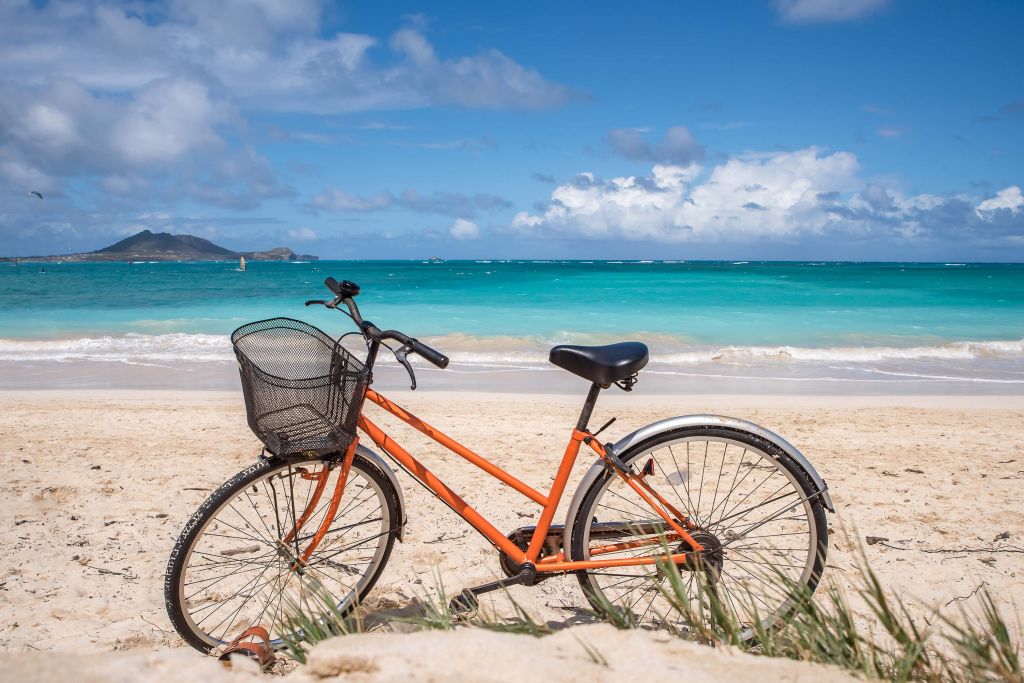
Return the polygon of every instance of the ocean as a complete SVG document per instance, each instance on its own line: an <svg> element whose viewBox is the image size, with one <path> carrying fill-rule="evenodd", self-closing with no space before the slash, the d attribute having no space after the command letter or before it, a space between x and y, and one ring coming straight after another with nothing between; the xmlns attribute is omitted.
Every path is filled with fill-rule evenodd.
<svg viewBox="0 0 1024 683"><path fill-rule="evenodd" d="M547 349L557 343L601 343L637 339L649 344L652 362L641 376L657 377L662 390L763 391L1021 393L1024 389L1024 264L817 263L813 262L523 261L480 260L443 262L376 261L255 262L242 273L234 262L68 263L0 263L0 387L95 386L235 386L228 334L250 320L279 316L308 320L334 336L352 329L345 316L319 308L304 308L303 300L329 296L321 281L327 276L356 281L363 289L358 301L365 317L383 328L396 328L427 341L452 357L451 374L441 384L450 389L459 385L453 375L475 375L474 387L485 387L499 375L548 376ZM131 380L131 368L146 368L151 381Z"/></svg>

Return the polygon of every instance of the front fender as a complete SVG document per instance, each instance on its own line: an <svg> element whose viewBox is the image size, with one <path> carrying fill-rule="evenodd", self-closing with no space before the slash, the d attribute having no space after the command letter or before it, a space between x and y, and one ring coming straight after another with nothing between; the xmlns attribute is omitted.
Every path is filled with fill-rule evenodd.
<svg viewBox="0 0 1024 683"><path fill-rule="evenodd" d="M387 477L397 493L400 524L397 536L399 540L404 542L404 530L407 520L404 496L400 483L395 473L384 459L378 454L362 444L358 444L355 452L365 458L378 467L383 474Z"/></svg>
<svg viewBox="0 0 1024 683"><path fill-rule="evenodd" d="M724 427L748 432L772 443L791 457L807 474L816 488L821 494L821 499L827 510L834 513L835 511L826 483L805 456L785 439L771 431L748 421L719 415L698 414L668 418L643 427L622 438L610 446L614 453L622 454L632 447L660 433L680 428L701 426ZM585 493L605 470L603 462L599 459L588 471L581 481L568 507L563 534L563 548L568 556L570 536L574 520L582 503Z"/></svg>

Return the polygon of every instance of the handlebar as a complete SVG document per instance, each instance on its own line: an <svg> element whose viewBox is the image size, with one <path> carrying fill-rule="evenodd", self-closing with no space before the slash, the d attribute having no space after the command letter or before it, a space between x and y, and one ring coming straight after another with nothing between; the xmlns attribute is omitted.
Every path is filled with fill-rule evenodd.
<svg viewBox="0 0 1024 683"><path fill-rule="evenodd" d="M409 351L415 353L442 370L448 366L449 360L445 355L420 341L396 330L381 330L371 322L363 320L353 298L360 293L360 287L355 283L345 280L340 283L331 277L325 278L325 285L337 296L333 301L313 300L306 301L304 305L322 304L329 308L337 308L339 304L344 304L348 309L350 315L364 336L374 341L393 340L398 342Z"/></svg>

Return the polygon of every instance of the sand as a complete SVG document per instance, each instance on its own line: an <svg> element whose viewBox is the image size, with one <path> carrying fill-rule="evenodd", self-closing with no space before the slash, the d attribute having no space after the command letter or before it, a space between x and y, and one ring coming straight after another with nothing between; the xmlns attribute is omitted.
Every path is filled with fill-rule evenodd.
<svg viewBox="0 0 1024 683"><path fill-rule="evenodd" d="M540 675L546 680L597 683L662 680L668 675L694 683L733 681L785 681L789 683L851 683L857 679L837 669L781 659L757 657L723 648L717 650L659 633L638 631L622 632L605 623L574 627L543 638L472 629L410 633L364 633L321 643L310 653L308 665L286 675L290 683L358 682L389 683L471 681L478 683L496 683ZM94 654L71 658L45 658L23 654L4 657L4 675L13 680L73 680L83 683L98 683L110 681L165 683L190 680L218 683L243 683L261 678L246 661L227 672L215 660L179 651L165 650L154 653L138 651L113 657Z"/></svg>
<svg viewBox="0 0 1024 683"><path fill-rule="evenodd" d="M0 461L5 471L0 490L0 643L15 671L27 661L10 653L53 651L95 654L112 650L149 650L183 647L163 612L162 583L167 555L185 520L211 490L258 454L259 444L247 428L239 394L214 392L49 391L8 393L0 399ZM592 424L619 416L610 433L623 434L647 422L677 414L716 412L752 420L784 435L808 456L828 483L839 514L828 517L834 532L826 577L843 585L853 573L855 544L869 536L885 539L864 547L884 584L911 599L919 611L965 597L983 583L1011 613L1024 599L1024 511L1019 494L1024 477L1024 397L688 397L627 395L614 391L600 402ZM583 396L562 396L397 392L390 396L542 491L547 489ZM448 591L493 579L499 571L494 550L449 511L401 474L410 516L408 530L366 607L398 612L434 590L436 573ZM378 421L503 530L534 523L538 508L390 418ZM585 605L574 578L551 579L534 588L515 587L510 594L532 614L558 628L579 621L575 606ZM413 642L407 634L365 634L378 653ZM576 642L567 635L544 640L545 656L574 660L564 649ZM456 639L455 649L485 647L468 637L419 633L417 643ZM666 660L688 644L664 643L647 634L644 647L660 648ZM405 663L380 663L373 680L396 680ZM582 457L573 478L577 481L591 463ZM707 681L722 663L710 657ZM193 656L184 651L159 656Z"/></svg>

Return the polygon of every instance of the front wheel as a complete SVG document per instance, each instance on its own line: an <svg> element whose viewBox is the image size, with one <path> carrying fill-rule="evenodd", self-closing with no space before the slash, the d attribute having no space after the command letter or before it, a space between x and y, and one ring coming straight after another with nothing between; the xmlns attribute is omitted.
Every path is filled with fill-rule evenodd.
<svg viewBox="0 0 1024 683"><path fill-rule="evenodd" d="M771 629L785 622L800 594L809 595L817 585L825 565L827 542L825 511L816 488L799 464L774 444L749 432L730 428L697 426L665 431L635 446L618 457L636 474L645 473L644 480L695 525L690 534L705 550L677 565L682 580L674 591L664 569L652 564L611 567L580 571L576 574L590 603L601 612L613 609L640 626L657 627L667 623L685 630L691 626L672 602L688 605L689 617L707 612L701 605L711 590L744 641L754 640L759 629ZM573 560L619 559L665 555L664 546L677 555L691 551L632 489L612 471L606 471L588 489L572 526L570 547Z"/></svg>
<svg viewBox="0 0 1024 683"><path fill-rule="evenodd" d="M297 460L268 459L259 461L220 486L189 519L171 554L165 578L165 603L170 620L185 642L204 653L256 625L267 629L274 647L282 646L284 634L297 639L301 634L286 633L283 620L296 606L315 619L336 610L344 614L362 600L375 584L389 557L400 523L398 495L387 476L373 463L357 454L354 458L339 503L332 505L332 496L343 468L338 457ZM302 562L295 561L315 538L332 506L336 511L311 555Z"/></svg>

